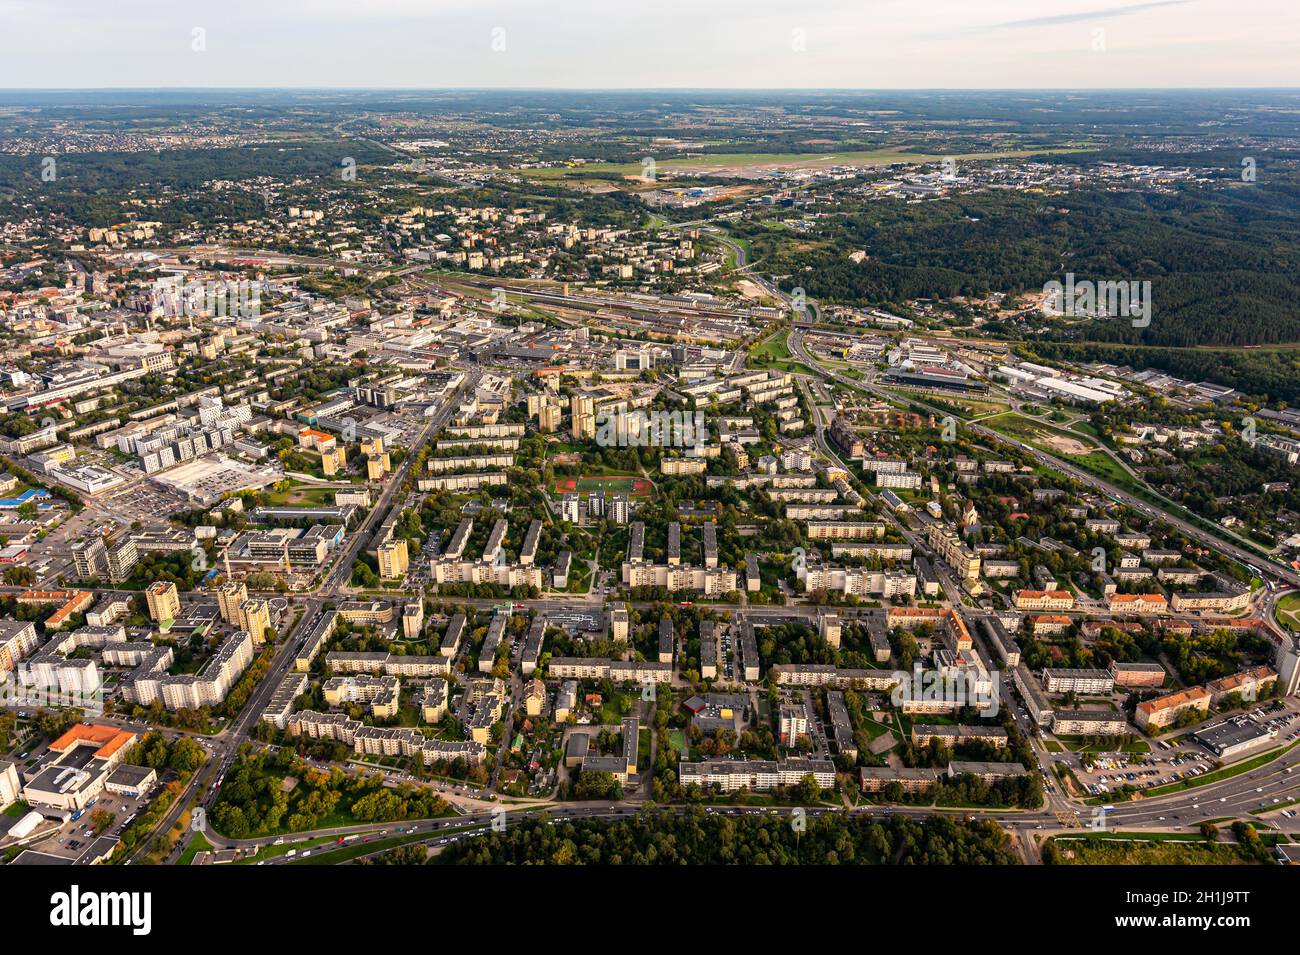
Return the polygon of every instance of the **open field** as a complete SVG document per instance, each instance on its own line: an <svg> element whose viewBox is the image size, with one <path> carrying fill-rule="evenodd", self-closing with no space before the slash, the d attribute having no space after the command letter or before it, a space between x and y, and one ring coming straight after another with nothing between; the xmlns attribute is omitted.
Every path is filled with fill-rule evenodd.
<svg viewBox="0 0 1300 955"><path fill-rule="evenodd" d="M1141 487L1111 456L1083 437L1045 423L1014 413L1008 413L980 419L980 423L1002 433L1031 444L1048 453L1061 458L1120 487L1131 490Z"/></svg>
<svg viewBox="0 0 1300 955"><path fill-rule="evenodd" d="M1252 863L1235 845L1223 843L1209 843L1197 836L1152 834L1107 836L1093 835L1074 837L1058 837L1052 841L1059 852L1063 863L1077 865L1243 865Z"/></svg>
<svg viewBox="0 0 1300 955"><path fill-rule="evenodd" d="M1007 413L983 418L980 423L1009 435L1040 446L1052 453L1063 455L1085 455L1096 451L1097 447L1079 436L1048 424L1016 413Z"/></svg>
<svg viewBox="0 0 1300 955"><path fill-rule="evenodd" d="M1013 412L981 419L979 423L1009 436L1033 445L1155 505L1217 534L1225 534L1223 527L1189 511L1178 503L1156 493L1142 481L1125 470L1116 459L1102 449L1088 444L1083 435L1073 433ZM1249 538L1250 528L1246 527L1238 534L1232 535L1241 546L1265 556L1259 544ZM1091 449L1084 453L1068 453L1053 446L1053 440L1059 445L1067 440Z"/></svg>
<svg viewBox="0 0 1300 955"><path fill-rule="evenodd" d="M782 328L755 346L750 352L751 363L758 364L768 361L786 361L792 358L788 345L789 328Z"/></svg>
<svg viewBox="0 0 1300 955"><path fill-rule="evenodd" d="M655 160L657 173L676 171L691 174L741 178L757 178L772 170L821 169L842 166L873 168L899 163L916 164L938 163L946 159L972 161L1087 151L1085 147L972 153L946 156L912 152L898 148L817 153L721 153ZM571 167L512 170L520 175L536 179L576 179L615 175L639 181L643 174L643 165L640 161L631 163L590 163Z"/></svg>
<svg viewBox="0 0 1300 955"><path fill-rule="evenodd" d="M336 488L320 488L293 482L291 487L283 492L278 490L265 492L265 499L267 504L273 506L301 506L308 507L331 506L335 503Z"/></svg>
<svg viewBox="0 0 1300 955"><path fill-rule="evenodd" d="M948 403L963 409L971 416L973 420L980 421L987 416L1003 414L1010 410L1010 404L1003 402L957 396L946 399Z"/></svg>

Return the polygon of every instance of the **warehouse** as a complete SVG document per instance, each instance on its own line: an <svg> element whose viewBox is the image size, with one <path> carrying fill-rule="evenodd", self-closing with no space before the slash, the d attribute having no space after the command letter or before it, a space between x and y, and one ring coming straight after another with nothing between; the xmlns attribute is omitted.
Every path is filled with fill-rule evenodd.
<svg viewBox="0 0 1300 955"><path fill-rule="evenodd" d="M1245 717L1239 717L1197 730L1193 735L1197 741L1221 760L1228 761L1261 748L1273 742L1276 736L1275 732Z"/></svg>

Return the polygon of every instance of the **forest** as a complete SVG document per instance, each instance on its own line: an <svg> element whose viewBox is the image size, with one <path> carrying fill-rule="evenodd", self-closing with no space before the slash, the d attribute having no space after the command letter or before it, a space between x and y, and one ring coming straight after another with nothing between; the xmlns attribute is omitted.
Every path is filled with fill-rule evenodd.
<svg viewBox="0 0 1300 955"><path fill-rule="evenodd" d="M921 820L900 816L877 818L829 813L806 819L802 832L787 818L764 815L718 816L698 809L676 812L648 810L634 819L584 820L550 824L540 818L513 823L504 831L450 845L435 858L439 864L490 864L721 865L868 864L915 865L1005 865L1018 863L1007 835L992 822L931 816Z"/></svg>
<svg viewBox="0 0 1300 955"><path fill-rule="evenodd" d="M235 839L278 832L294 832L317 828L327 823L382 822L431 817L444 813L447 804L430 789L405 786L386 788L378 775L365 774L350 776L337 769L327 772L297 761L291 752L263 750L253 755L243 751L231 767L210 817L218 830Z"/></svg>
<svg viewBox="0 0 1300 955"><path fill-rule="evenodd" d="M1127 191L1088 185L1052 199L1024 192L993 192L951 196L939 202L876 201L852 209L824 234L816 233L806 241L790 242L787 233L757 226L736 230L753 241L755 257L783 278L783 288L803 287L810 296L829 303L899 305L910 299L1041 291L1045 282L1073 273L1077 279L1151 281L1153 306L1150 326L1141 329L1119 320L1074 321L1054 329L1053 337L1170 346L1300 343L1300 316L1292 306L1300 293L1300 174L1278 166L1271 176L1254 184L1223 182L1188 184L1169 191ZM869 256L859 264L847 258L856 249Z"/></svg>

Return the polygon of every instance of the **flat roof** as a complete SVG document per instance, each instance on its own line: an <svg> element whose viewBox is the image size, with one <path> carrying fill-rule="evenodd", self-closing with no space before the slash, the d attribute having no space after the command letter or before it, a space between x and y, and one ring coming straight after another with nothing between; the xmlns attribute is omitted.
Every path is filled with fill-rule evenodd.
<svg viewBox="0 0 1300 955"><path fill-rule="evenodd" d="M28 849L22 852L11 861L8 865L72 865L74 859Z"/></svg>
<svg viewBox="0 0 1300 955"><path fill-rule="evenodd" d="M137 766L130 764L124 764L116 769L108 778L108 782L117 785L137 785L156 773L152 767Z"/></svg>
<svg viewBox="0 0 1300 955"><path fill-rule="evenodd" d="M1240 722L1229 720L1224 722L1200 729L1193 734L1198 741L1212 750L1219 751L1256 742L1262 742L1271 738L1272 734L1268 729L1252 721Z"/></svg>

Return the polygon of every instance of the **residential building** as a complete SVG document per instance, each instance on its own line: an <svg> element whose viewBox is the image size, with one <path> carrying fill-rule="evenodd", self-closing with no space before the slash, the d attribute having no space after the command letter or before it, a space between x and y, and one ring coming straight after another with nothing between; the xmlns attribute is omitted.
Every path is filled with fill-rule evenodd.
<svg viewBox="0 0 1300 955"><path fill-rule="evenodd" d="M2 619L0 623L0 673L13 671L20 661L36 650L40 640L36 626L33 622Z"/></svg>
<svg viewBox="0 0 1300 955"><path fill-rule="evenodd" d="M1100 669L1056 669L1050 668L1044 670L1042 676L1044 689L1050 693L1072 693L1084 695L1109 694L1114 688L1114 677L1109 671Z"/></svg>
<svg viewBox="0 0 1300 955"><path fill-rule="evenodd" d="M702 789L716 785L724 792L733 792L743 788L756 792L770 791L782 786L794 786L810 775L823 790L833 788L835 780L835 766L830 760L792 759L781 761L753 760L726 760L697 763L680 762L678 777L683 786L697 785Z"/></svg>
<svg viewBox="0 0 1300 955"><path fill-rule="evenodd" d="M148 612L151 619L159 623L172 621L180 617L180 604L178 592L174 583L167 581L155 581L148 586L145 592Z"/></svg>
<svg viewBox="0 0 1300 955"><path fill-rule="evenodd" d="M1110 736L1123 735L1129 732L1125 714L1118 710L1059 710L1054 713L1052 725L1053 733L1066 736Z"/></svg>
<svg viewBox="0 0 1300 955"><path fill-rule="evenodd" d="M1070 592L1061 590L1018 590L1015 596L1015 604L1017 609L1024 610L1071 610L1074 606L1074 597Z"/></svg>
<svg viewBox="0 0 1300 955"><path fill-rule="evenodd" d="M1156 699L1139 703L1136 709L1135 720L1138 727L1146 731L1159 731L1173 724L1185 713L1195 713L1202 717L1207 715L1212 702L1212 694L1207 690L1198 686L1179 691Z"/></svg>
<svg viewBox="0 0 1300 955"><path fill-rule="evenodd" d="M406 539L396 538L390 540L379 546L377 550L379 577L386 579L401 578L405 576L409 567L408 547Z"/></svg>
<svg viewBox="0 0 1300 955"><path fill-rule="evenodd" d="M1158 663L1124 663L1117 661L1111 661L1111 673L1115 685L1128 688L1158 688L1163 685L1166 678L1166 673L1163 667Z"/></svg>

